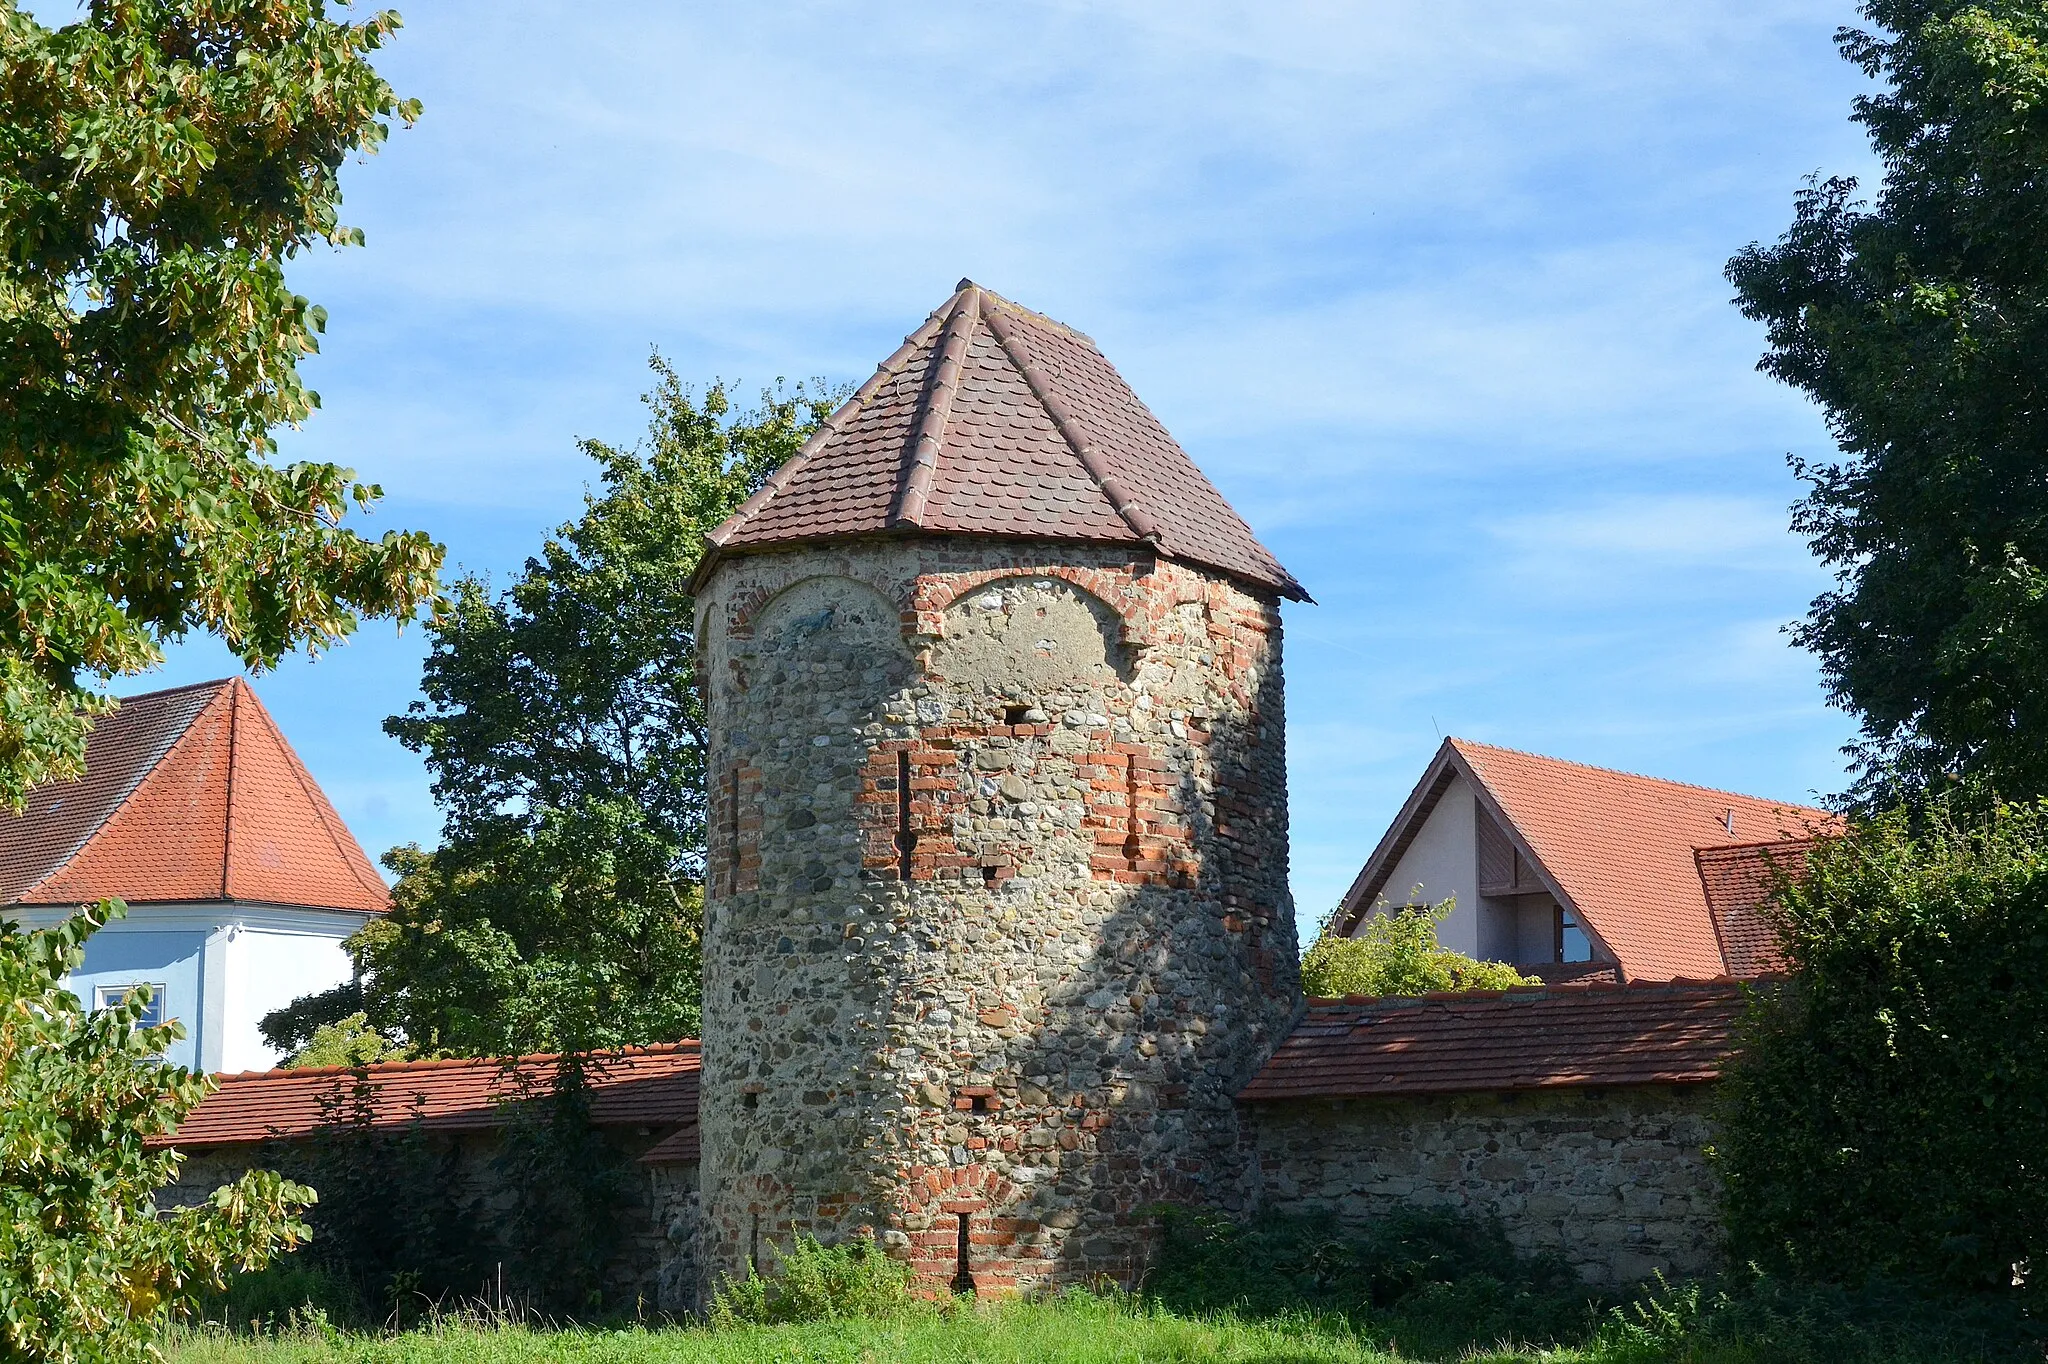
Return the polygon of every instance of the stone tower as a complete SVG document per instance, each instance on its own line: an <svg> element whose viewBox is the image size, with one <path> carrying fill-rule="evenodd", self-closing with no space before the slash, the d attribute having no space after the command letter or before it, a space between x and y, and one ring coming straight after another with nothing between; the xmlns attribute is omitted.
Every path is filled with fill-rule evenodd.
<svg viewBox="0 0 2048 1364"><path fill-rule="evenodd" d="M772 1259L794 1230L829 1241L865 1232L939 1281L999 1292L1140 1270L1162 1201L1235 1207L1248 1187L1233 1098L1290 1024L1299 996L1288 863L1279 602L1305 595L1085 336L966 282L718 532L696 582L714 794L705 940L702 1254L712 1279Z"/></svg>

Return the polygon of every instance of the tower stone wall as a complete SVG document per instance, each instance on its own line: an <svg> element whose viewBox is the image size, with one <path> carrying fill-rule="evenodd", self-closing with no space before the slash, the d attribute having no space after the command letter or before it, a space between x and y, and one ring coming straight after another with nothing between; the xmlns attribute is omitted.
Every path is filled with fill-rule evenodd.
<svg viewBox="0 0 2048 1364"><path fill-rule="evenodd" d="M1162 1201L1237 1208L1253 1195L1252 1154L1231 1101L1290 1023L1300 997L1288 875L1280 617L1275 593L1139 548L962 536L907 536L838 541L720 559L698 593L713 794L705 944L703 1263L710 1279L763 1265L798 1231L830 1241L865 1233L936 1281L1000 1292L1142 1270Z"/></svg>

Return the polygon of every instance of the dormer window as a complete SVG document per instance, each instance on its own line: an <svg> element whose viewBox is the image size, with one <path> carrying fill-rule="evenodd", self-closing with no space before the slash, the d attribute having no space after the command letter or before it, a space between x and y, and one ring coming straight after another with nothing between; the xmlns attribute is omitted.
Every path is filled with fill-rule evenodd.
<svg viewBox="0 0 2048 1364"><path fill-rule="evenodd" d="M1559 906L1556 912L1555 949L1555 961L1562 963L1589 962L1592 958L1590 938L1573 910Z"/></svg>

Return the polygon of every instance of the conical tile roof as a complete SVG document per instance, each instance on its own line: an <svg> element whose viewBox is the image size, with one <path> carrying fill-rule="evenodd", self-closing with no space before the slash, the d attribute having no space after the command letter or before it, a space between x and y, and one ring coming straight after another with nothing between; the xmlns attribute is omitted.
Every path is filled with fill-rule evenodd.
<svg viewBox="0 0 2048 1364"><path fill-rule="evenodd" d="M987 535L1151 546L1161 554L1225 572L1300 601L1308 597L1087 337L963 279L958 289L737 513L713 532L704 572L719 554L778 548L802 542L886 533Z"/></svg>
<svg viewBox="0 0 2048 1364"><path fill-rule="evenodd" d="M136 902L238 901L370 912L388 908L388 891L366 856L247 683L237 678L129 697L91 729L83 779L36 788L23 814L0 813L0 904L73 905L110 897Z"/></svg>

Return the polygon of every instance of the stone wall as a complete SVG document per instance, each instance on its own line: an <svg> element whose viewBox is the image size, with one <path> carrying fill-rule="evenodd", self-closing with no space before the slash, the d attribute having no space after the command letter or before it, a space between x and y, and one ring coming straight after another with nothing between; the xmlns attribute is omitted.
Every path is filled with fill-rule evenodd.
<svg viewBox="0 0 2048 1364"><path fill-rule="evenodd" d="M627 1201L621 1209L621 1242L608 1271L605 1292L608 1311L645 1315L683 1316L698 1310L701 1273L697 1252L696 1165L643 1166L633 1160L653 1143L645 1132L609 1132L627 1165ZM475 1239L485 1245L497 1240L500 1221L516 1204L521 1191L507 1182L493 1164L500 1148L497 1134L487 1130L439 1135L457 1202L473 1210ZM176 1181L158 1193L160 1207L195 1206L251 1168L269 1168L316 1185L318 1181L294 1164L292 1142L209 1147L187 1154Z"/></svg>
<svg viewBox="0 0 2048 1364"><path fill-rule="evenodd" d="M703 1109L705 1272L740 1273L795 1230L834 1240L864 1232L943 1283L965 1272L982 1292L1140 1271L1151 1246L1150 1206L1168 1200L1247 1210L1252 1194L1232 1098L1287 1028L1300 999L1288 870L1278 602L1209 573L1108 548L920 537L724 559L698 599L714 796L707 910Z"/></svg>
<svg viewBox="0 0 2048 1364"><path fill-rule="evenodd" d="M1557 1252L1589 1282L1610 1285L1633 1282L1656 1270L1687 1277L1714 1269L1718 1256L1717 1183L1702 1151L1710 1139L1705 1086L1662 1086L1431 1098L1297 1101L1259 1105L1253 1112L1264 1210L1282 1212L1331 1211L1349 1221L1364 1221L1401 1206L1446 1206L1499 1219L1518 1250Z"/></svg>

